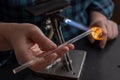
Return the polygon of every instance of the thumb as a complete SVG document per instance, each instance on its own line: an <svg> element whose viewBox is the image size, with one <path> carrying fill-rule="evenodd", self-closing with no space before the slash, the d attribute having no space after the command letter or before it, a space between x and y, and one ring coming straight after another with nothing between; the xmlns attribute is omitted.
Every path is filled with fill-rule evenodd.
<svg viewBox="0 0 120 80"><path fill-rule="evenodd" d="M30 37L33 42L38 44L41 49L47 51L55 49L57 47L55 43L54 43L44 35L42 31L37 27L31 31L28 35L29 35L29 39Z"/></svg>

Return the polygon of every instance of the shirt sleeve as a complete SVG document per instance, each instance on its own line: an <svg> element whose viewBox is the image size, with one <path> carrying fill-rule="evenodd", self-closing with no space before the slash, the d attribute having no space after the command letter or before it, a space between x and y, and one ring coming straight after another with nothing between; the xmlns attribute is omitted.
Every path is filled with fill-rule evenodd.
<svg viewBox="0 0 120 80"><path fill-rule="evenodd" d="M107 17L109 20L112 16L114 7L114 4L112 0L93 0L89 6L89 10L95 10L101 13Z"/></svg>

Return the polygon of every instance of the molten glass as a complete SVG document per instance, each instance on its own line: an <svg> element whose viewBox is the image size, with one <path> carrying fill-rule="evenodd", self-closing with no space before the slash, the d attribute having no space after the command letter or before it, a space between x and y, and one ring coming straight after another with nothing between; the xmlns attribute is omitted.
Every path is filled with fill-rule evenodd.
<svg viewBox="0 0 120 80"><path fill-rule="evenodd" d="M94 39L97 40L103 40L103 32L102 28L98 27L92 27L91 30L92 30L91 34Z"/></svg>

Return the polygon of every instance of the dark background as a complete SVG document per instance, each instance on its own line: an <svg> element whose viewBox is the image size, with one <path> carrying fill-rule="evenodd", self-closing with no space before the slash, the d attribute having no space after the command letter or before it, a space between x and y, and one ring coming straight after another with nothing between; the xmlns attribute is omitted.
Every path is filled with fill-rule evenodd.
<svg viewBox="0 0 120 80"><path fill-rule="evenodd" d="M120 24L120 0L113 0L115 5L114 11L112 19L113 20L119 24Z"/></svg>

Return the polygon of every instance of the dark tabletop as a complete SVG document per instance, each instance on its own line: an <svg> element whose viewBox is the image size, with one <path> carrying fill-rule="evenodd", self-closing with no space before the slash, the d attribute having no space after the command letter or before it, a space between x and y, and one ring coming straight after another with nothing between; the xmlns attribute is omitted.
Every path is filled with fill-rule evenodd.
<svg viewBox="0 0 120 80"><path fill-rule="evenodd" d="M75 43L76 47L76 49L85 50L87 51L87 54L85 62L82 73L80 80L120 80L120 36L119 34L118 38L112 41L109 41L106 47L104 48L106 49L100 49L97 45L96 46L97 42L94 44L90 44L88 40L85 38L82 39ZM32 71L28 69L24 70L19 73L15 75L12 73L12 69L16 67L17 65L18 67L18 65L15 59L12 58L4 67L0 68L0 80L44 80L44 79L40 77L35 75Z"/></svg>
<svg viewBox="0 0 120 80"><path fill-rule="evenodd" d="M79 44L81 45L76 45L76 48L79 49L86 50L87 52L87 54L85 64L84 66L81 80L120 80L120 36L119 34L118 38L112 41L108 42L107 46L103 50L98 47L98 45L94 44L92 44L88 43L87 39L85 43L83 43L80 41L77 43L76 44L80 43Z"/></svg>

